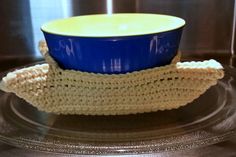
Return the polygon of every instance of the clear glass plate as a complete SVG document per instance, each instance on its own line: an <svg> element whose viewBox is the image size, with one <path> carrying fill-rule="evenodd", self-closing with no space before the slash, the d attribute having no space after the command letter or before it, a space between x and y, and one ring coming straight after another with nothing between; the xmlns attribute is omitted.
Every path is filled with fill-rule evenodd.
<svg viewBox="0 0 236 157"><path fill-rule="evenodd" d="M39 111L23 100L12 94L0 92L0 139L1 141L14 146L33 150L57 153L82 154L101 154L105 155L112 154L125 154L148 153L154 153L162 151L171 151L195 148L217 143L228 139L234 135L236 124L236 69L225 66L225 77L207 91L192 103L178 109L167 111L161 111L150 113L132 115L118 116L89 116L71 115L67 116L51 114Z"/></svg>

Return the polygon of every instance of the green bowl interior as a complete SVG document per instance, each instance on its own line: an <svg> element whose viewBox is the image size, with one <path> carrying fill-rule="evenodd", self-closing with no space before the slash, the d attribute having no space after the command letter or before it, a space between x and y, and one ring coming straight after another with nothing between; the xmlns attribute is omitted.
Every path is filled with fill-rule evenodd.
<svg viewBox="0 0 236 157"><path fill-rule="evenodd" d="M124 36L130 36L150 34L164 32L173 30L181 27L185 25L185 21L183 19L176 17L167 15L153 14L128 13L127 13L121 14L114 14L110 15L106 14L88 15L74 17L52 21L45 24L41 27L42 31L47 33L68 36L96 37L103 37Z"/></svg>

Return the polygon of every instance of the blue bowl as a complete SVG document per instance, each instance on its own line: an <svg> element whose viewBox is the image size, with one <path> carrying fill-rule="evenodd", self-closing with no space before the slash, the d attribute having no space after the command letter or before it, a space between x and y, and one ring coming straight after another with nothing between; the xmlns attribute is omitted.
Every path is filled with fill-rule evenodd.
<svg viewBox="0 0 236 157"><path fill-rule="evenodd" d="M182 30L185 24L184 20L180 18L171 16L154 14L141 14L131 13L129 14L97 15L91 15L81 16L58 20L44 24L41 28L44 34L49 50L50 55L54 58L61 67L65 69L70 69L96 73L117 74L131 72L165 65L169 64L178 51Z"/></svg>

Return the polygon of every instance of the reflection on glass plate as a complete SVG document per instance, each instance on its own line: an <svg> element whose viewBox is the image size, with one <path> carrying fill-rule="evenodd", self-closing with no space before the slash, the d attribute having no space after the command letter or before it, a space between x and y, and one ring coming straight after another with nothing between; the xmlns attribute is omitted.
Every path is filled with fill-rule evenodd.
<svg viewBox="0 0 236 157"><path fill-rule="evenodd" d="M235 94L236 90L236 69L229 67L225 67L225 77L200 97L190 104L175 110L165 111L161 111L150 113L132 115L118 116L89 116L69 115L65 116L52 114L41 112L13 94L0 92L0 140L8 144L19 147L41 151L60 153L87 154L121 154L144 153L151 153L163 151L169 151L187 149L213 144L227 139L233 135L236 127L236 98Z"/></svg>

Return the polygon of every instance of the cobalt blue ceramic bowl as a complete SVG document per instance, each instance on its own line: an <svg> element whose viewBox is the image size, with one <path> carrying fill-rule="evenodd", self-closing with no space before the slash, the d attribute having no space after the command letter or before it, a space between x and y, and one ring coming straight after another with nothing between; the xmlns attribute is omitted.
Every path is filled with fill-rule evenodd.
<svg viewBox="0 0 236 157"><path fill-rule="evenodd" d="M178 51L182 30L185 24L184 20L180 18L171 16L155 14L143 14L131 13L129 14L117 14L107 15L103 14L81 16L58 20L44 24L41 28L44 34L49 50L50 55L57 61L61 68L77 70L88 72L98 73L117 74L131 72L169 64Z"/></svg>

